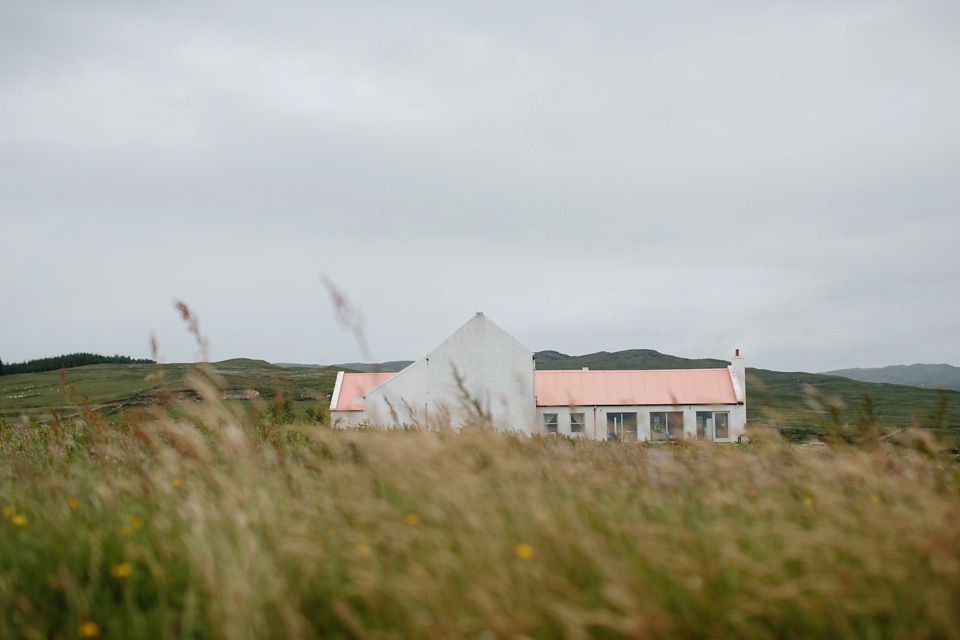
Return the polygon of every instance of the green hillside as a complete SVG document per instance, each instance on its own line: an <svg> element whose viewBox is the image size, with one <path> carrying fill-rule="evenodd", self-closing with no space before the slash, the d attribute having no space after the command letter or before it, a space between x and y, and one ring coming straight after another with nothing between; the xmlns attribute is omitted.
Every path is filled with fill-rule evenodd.
<svg viewBox="0 0 960 640"><path fill-rule="evenodd" d="M654 350L644 349L634 349L615 352L600 352L578 356L571 356L554 351L542 351L535 354L538 369L545 370L570 369L579 369L586 367L599 370L640 369L648 370L665 369L684 369L725 368L730 362L716 359L688 359L664 354Z"/></svg>
<svg viewBox="0 0 960 640"><path fill-rule="evenodd" d="M930 417L935 413L942 394L946 402L945 423L952 435L960 435L960 392L923 389L904 385L864 382L838 376L797 372L781 372L747 368L747 404L748 422L772 422L787 436L796 441L812 435L824 435L833 420L829 409L831 402L843 408L837 413L842 422L852 425L857 423L857 408L868 394L874 402L879 423L889 427L909 427L914 420L924 426L934 426L935 420Z"/></svg>
<svg viewBox="0 0 960 640"><path fill-rule="evenodd" d="M78 367L67 370L67 382L75 387L80 398L86 398L94 407L101 406L106 410L117 410L149 404L158 393L165 392L177 398L188 399L192 397L192 391L187 383L187 375L196 365L179 363L163 365L125 364L101 364ZM290 370L259 360L240 358L211 364L222 379L224 389L253 389L264 399L272 399L279 389L289 390L294 399L305 407L326 403L333 389L339 368L329 367ZM42 414L50 408L68 412L77 405L62 386L59 370L39 373L16 374L0 377L0 417L14 417L23 414Z"/></svg>
<svg viewBox="0 0 960 640"><path fill-rule="evenodd" d="M336 367L359 372L372 372L376 371L383 372L399 372L415 361L403 360L401 361L391 361L373 364L371 363L346 363L335 365L331 365Z"/></svg>

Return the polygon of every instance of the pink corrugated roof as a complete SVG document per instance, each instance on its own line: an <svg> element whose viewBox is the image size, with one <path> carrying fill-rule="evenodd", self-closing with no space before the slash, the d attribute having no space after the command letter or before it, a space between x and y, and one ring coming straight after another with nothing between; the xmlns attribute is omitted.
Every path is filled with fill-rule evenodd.
<svg viewBox="0 0 960 640"><path fill-rule="evenodd" d="M637 370L609 371L553 370L536 372L536 406L644 405L737 404L736 397L728 369L692 369L688 370Z"/></svg>
<svg viewBox="0 0 960 640"><path fill-rule="evenodd" d="M693 369L689 370L625 370L619 371L599 370L595 371L563 370L536 371L536 406L651 405L737 404L736 397L728 369ZM354 401L360 399L372 389L396 374L392 373L344 373L335 411L363 410L363 404Z"/></svg>
<svg viewBox="0 0 960 640"><path fill-rule="evenodd" d="M363 404L354 401L360 399L375 387L397 374L390 372L383 373L344 373L336 406L333 410L343 411L348 410L363 410Z"/></svg>

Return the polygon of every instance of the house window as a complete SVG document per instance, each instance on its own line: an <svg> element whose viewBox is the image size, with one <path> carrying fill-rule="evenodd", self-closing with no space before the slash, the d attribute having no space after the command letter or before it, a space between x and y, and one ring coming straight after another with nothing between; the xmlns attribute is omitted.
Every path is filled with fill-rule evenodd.
<svg viewBox="0 0 960 640"><path fill-rule="evenodd" d="M730 436L729 431L729 412L716 412L714 415L714 419L715 437L718 439L729 439Z"/></svg>
<svg viewBox="0 0 960 640"><path fill-rule="evenodd" d="M714 423L713 412L704 412L698 411L696 414L697 439L703 441L710 441L714 440Z"/></svg>
<svg viewBox="0 0 960 640"><path fill-rule="evenodd" d="M667 421L665 412L650 412L650 427L651 441L656 442L663 442L667 440L666 427L666 423Z"/></svg>
<svg viewBox="0 0 960 640"><path fill-rule="evenodd" d="M543 416L543 422L546 433L556 434L558 431L558 414L554 413L544 413Z"/></svg>
<svg viewBox="0 0 960 640"><path fill-rule="evenodd" d="M719 412L701 411L696 413L697 425L697 436L699 440L703 440L712 441L716 439L729 439L729 412Z"/></svg>
<svg viewBox="0 0 960 640"><path fill-rule="evenodd" d="M637 413L607 413L607 427L608 435L613 433L618 441L625 442L637 442Z"/></svg>
<svg viewBox="0 0 960 640"><path fill-rule="evenodd" d="M683 416L683 411L677 411L673 412L650 412L650 423L651 441L656 442L663 442L669 439L671 440L682 438L684 433Z"/></svg>
<svg viewBox="0 0 960 640"><path fill-rule="evenodd" d="M684 434L683 411L678 411L676 412L668 412L667 416L668 422L668 432L671 439L682 438Z"/></svg>
<svg viewBox="0 0 960 640"><path fill-rule="evenodd" d="M582 433L584 430L584 424L585 422L584 417L585 413L570 413L570 433Z"/></svg>

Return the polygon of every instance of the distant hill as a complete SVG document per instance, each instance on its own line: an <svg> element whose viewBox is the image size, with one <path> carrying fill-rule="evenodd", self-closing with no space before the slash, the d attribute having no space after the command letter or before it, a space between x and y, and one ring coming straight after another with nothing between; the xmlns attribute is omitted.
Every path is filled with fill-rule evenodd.
<svg viewBox="0 0 960 640"><path fill-rule="evenodd" d="M551 350L536 352L535 356L538 370L560 370L588 368L598 370L619 370L688 369L724 368L731 363L717 359L690 359L664 354L654 350L644 349L634 349L615 352L600 352L578 356L572 356Z"/></svg>
<svg viewBox="0 0 960 640"><path fill-rule="evenodd" d="M410 365L414 361L392 361L379 364L365 363L347 363L332 365L304 364L298 363L276 363L277 366L289 369L328 369L343 370L349 372L362 372L364 373L373 372L375 367L379 367L377 371L384 372L398 372Z"/></svg>
<svg viewBox="0 0 960 640"><path fill-rule="evenodd" d="M364 373L373 372L377 366L380 372L399 372L414 362L412 361L402 360L404 361L391 361L377 364L367 363L345 363L331 366L339 368L351 370Z"/></svg>
<svg viewBox="0 0 960 640"><path fill-rule="evenodd" d="M898 384L931 389L960 390L960 368L947 364L915 364L911 365L896 365L877 368L855 368L830 371L825 374L840 376L860 381L869 382Z"/></svg>
<svg viewBox="0 0 960 640"><path fill-rule="evenodd" d="M266 369L274 369L278 370L284 367L272 364L266 361L246 358L234 358L213 363L214 367L218 369L225 368L243 368Z"/></svg>
<svg viewBox="0 0 960 640"><path fill-rule="evenodd" d="M542 370L579 369L586 367L597 370L660 369L684 369L725 368L730 362L717 359L688 359L669 355L647 349L635 349L616 352L600 352L578 356L572 356L551 350L540 351L535 354L537 367ZM383 372L398 372L414 362L407 360L379 363L379 370ZM374 370L375 365L371 363L352 362L330 366L362 372L370 372ZM289 368L316 368L322 365L286 364L278 365Z"/></svg>

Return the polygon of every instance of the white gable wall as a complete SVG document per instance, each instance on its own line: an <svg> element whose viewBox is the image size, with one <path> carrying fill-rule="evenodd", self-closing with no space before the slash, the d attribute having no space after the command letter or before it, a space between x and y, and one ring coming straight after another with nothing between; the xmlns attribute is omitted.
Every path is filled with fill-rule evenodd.
<svg viewBox="0 0 960 640"><path fill-rule="evenodd" d="M371 424L388 426L411 425L423 425L429 423L431 412L428 373L428 360L424 358L410 365L385 382L368 392L364 398L364 418Z"/></svg>
<svg viewBox="0 0 960 640"><path fill-rule="evenodd" d="M364 402L365 418L376 425L448 423L455 428L478 419L479 413L490 418L493 426L500 430L536 433L535 380L533 353L480 312L424 358L367 393Z"/></svg>

